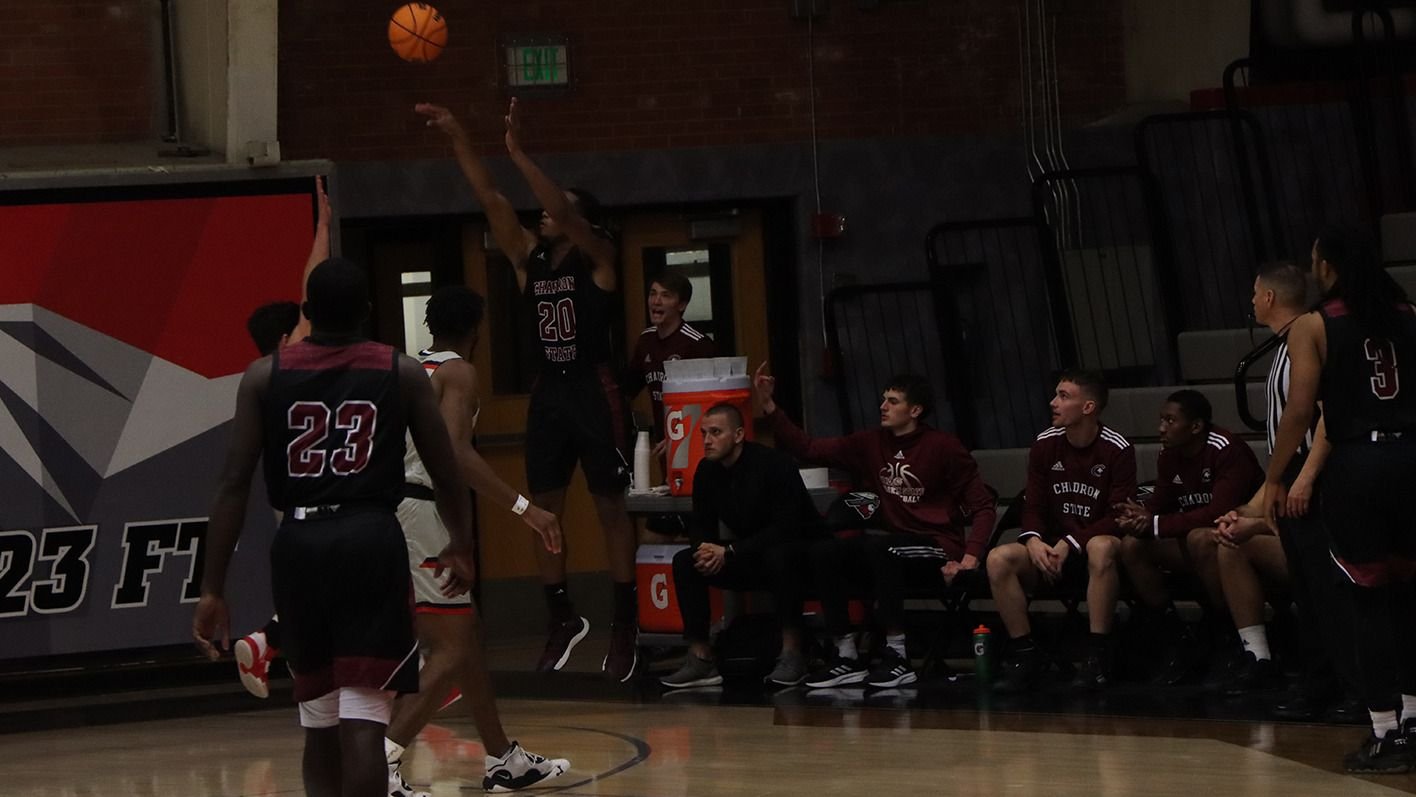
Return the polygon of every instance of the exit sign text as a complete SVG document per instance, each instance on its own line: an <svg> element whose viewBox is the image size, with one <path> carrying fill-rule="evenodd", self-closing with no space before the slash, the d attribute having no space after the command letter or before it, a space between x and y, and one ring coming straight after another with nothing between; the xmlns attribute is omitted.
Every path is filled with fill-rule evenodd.
<svg viewBox="0 0 1416 797"><path fill-rule="evenodd" d="M560 87L569 85L569 74L566 44L537 44L515 43L505 45L507 77L507 84L512 87Z"/></svg>

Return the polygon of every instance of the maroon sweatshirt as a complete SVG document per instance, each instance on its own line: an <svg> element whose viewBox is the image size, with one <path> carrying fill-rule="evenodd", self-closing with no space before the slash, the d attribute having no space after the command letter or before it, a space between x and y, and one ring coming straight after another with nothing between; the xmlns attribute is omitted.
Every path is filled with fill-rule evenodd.
<svg viewBox="0 0 1416 797"><path fill-rule="evenodd" d="M923 425L909 435L897 436L885 429L862 431L843 437L812 439L779 410L767 416L778 445L799 459L815 465L836 467L849 471L859 486L879 494L884 521L891 530L931 535L950 558L957 561L967 554L982 559L994 526L996 515L995 501L979 475L976 462L957 436Z"/></svg>
<svg viewBox="0 0 1416 797"><path fill-rule="evenodd" d="M1028 475L1019 541L1026 544L1027 538L1037 536L1050 546L1063 538L1080 554L1092 537L1103 534L1117 535L1116 513L1112 507L1132 498L1136 490L1136 460L1134 448L1121 434L1103 425L1090 445L1079 448L1068 442L1065 428L1051 427L1038 435L1029 454Z"/></svg>
<svg viewBox="0 0 1416 797"><path fill-rule="evenodd" d="M1155 515L1152 527L1153 535L1162 538L1182 537L1195 528L1212 527L1216 518L1246 502L1263 482L1264 475L1250 446L1226 430L1212 426L1200 454L1187 457L1177 448L1162 449L1157 462L1157 477L1154 494L1147 500L1147 509Z"/></svg>

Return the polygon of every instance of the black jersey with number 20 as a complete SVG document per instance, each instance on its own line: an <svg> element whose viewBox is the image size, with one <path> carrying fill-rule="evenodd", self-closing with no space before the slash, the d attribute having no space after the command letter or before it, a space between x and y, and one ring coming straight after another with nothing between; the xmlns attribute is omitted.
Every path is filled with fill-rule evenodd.
<svg viewBox="0 0 1416 797"><path fill-rule="evenodd" d="M578 247L567 252L558 266L552 267L552 250L541 244L532 251L526 265L527 278L525 300L530 311L537 343L543 355L540 371L542 376L563 375L581 375L610 360L609 305L612 295L593 282L593 263Z"/></svg>
<svg viewBox="0 0 1416 797"><path fill-rule="evenodd" d="M406 423L398 386L398 354L391 346L365 341L342 345L329 345L306 340L279 350L274 354L270 384L264 407L265 442L263 456L270 505L279 510L356 502L386 502L391 509L397 505L403 479Z"/></svg>
<svg viewBox="0 0 1416 797"><path fill-rule="evenodd" d="M1372 432L1416 433L1416 318L1410 305L1402 304L1399 326L1394 333L1379 333L1354 318L1341 300L1330 300L1320 306L1319 311L1325 325L1327 354L1321 377L1321 396L1327 436L1335 442L1358 442L1371 439Z"/></svg>

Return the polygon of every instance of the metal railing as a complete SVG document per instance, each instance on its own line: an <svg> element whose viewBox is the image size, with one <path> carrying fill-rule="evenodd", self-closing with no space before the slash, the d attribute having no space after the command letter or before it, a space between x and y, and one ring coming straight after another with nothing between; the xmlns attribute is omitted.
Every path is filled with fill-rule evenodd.
<svg viewBox="0 0 1416 797"><path fill-rule="evenodd" d="M939 427L956 432L968 444L975 438L969 424L974 414L967 397L953 392L968 381L956 357L945 354L958 338L947 331L947 312L939 312L937 284L927 281L846 286L832 290L827 297L825 311L827 338L841 420L845 433L878 427L881 392L891 377L905 372L927 376L938 400L932 421Z"/></svg>
<svg viewBox="0 0 1416 797"><path fill-rule="evenodd" d="M1170 258L1172 251L1153 179L1136 166L1053 171L1042 174L1033 185L1034 208L1041 225L1041 250L1048 268L1046 282L1053 301L1053 323L1061 364L1103 371L1114 385L1163 383L1178 374L1174 337L1179 328L1179 288Z"/></svg>
<svg viewBox="0 0 1416 797"><path fill-rule="evenodd" d="M1148 116L1137 125L1135 139L1137 159L1144 174L1156 186L1159 205L1172 247L1176 282L1186 288L1174 299L1181 305L1179 321L1183 329L1220 329L1241 326L1246 322L1245 310L1258 264L1269 259L1269 231L1278 215L1269 189L1265 188L1267 153L1257 122L1247 112L1218 110Z"/></svg>
<svg viewBox="0 0 1416 797"><path fill-rule="evenodd" d="M1236 405L1239 417L1252 431L1267 431L1267 422L1252 415L1248 400L1248 371L1255 364L1271 353L1287 339L1283 335L1274 335L1261 343L1241 358L1236 366L1234 374L1234 382Z"/></svg>
<svg viewBox="0 0 1416 797"><path fill-rule="evenodd" d="M1254 167L1267 172L1262 181L1277 210L1271 234L1257 246L1261 254L1272 251L1274 257L1305 260L1314 236L1326 222L1374 228L1386 212L1416 210L1416 156L1413 152L1411 110L1397 56L1403 44L1396 41L1391 15L1385 8L1371 7L1352 14L1353 43L1333 56L1333 80L1296 84L1264 84L1251 79L1256 65L1247 57L1228 65L1223 76L1225 104L1235 125L1245 111L1257 121L1272 161L1257 157ZM1369 14L1381 25L1380 40L1369 40L1364 27Z"/></svg>
<svg viewBox="0 0 1416 797"><path fill-rule="evenodd" d="M1046 399L1052 388L1051 381L1062 364L1054 331L1053 306L1047 286L1047 262L1040 248L1043 230L1035 217L1017 217L937 224L927 233L925 248L932 282L945 298L940 305L951 309L957 352L953 372L968 374L967 383L955 387L955 392L968 391L968 401L955 403L956 417L971 409L973 418L958 422L974 431L976 448L1027 446L1047 420Z"/></svg>

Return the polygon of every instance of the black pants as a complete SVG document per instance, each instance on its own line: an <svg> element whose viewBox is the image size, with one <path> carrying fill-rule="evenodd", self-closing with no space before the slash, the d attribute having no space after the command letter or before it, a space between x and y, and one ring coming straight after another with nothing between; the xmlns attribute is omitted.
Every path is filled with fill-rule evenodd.
<svg viewBox="0 0 1416 797"><path fill-rule="evenodd" d="M874 597L876 621L886 630L902 628L904 619L903 605L909 590L932 588L942 585L942 568L949 558L931 536L908 533L864 534L858 537L829 539L817 542L811 547L813 578L821 603L827 630L832 636L844 636L851 631L847 603L853 595L868 595Z"/></svg>
<svg viewBox="0 0 1416 797"><path fill-rule="evenodd" d="M1416 559L1416 518L1410 507L1410 489L1416 482L1416 444L1404 441L1387 444L1335 444L1324 470L1321 514L1331 536L1331 555L1352 586L1354 639L1362 697L1369 710L1384 711L1400 707L1400 694L1416 695L1416 639L1409 626L1416 613L1416 592L1411 579L1412 564Z"/></svg>
<svg viewBox="0 0 1416 797"><path fill-rule="evenodd" d="M686 639L691 642L705 642L709 639L710 616L709 587L731 590L764 590L771 593L779 622L784 630L801 628L803 579L807 568L805 543L789 543L770 547L756 553L729 555L719 573L710 576L699 572L694 565L694 551L692 547L679 551L673 559L674 585Z"/></svg>
<svg viewBox="0 0 1416 797"><path fill-rule="evenodd" d="M1295 518L1279 518L1280 540L1288 564L1292 594L1300 619L1299 634L1305 657L1305 679L1310 688L1329 687L1334 680L1350 693L1355 693L1358 681L1353 635L1354 610L1351 590L1345 586L1330 554L1328 532L1319 515L1316 500L1307 515Z"/></svg>

